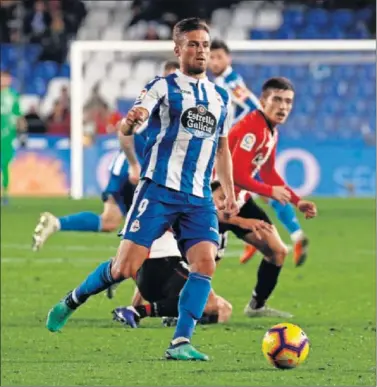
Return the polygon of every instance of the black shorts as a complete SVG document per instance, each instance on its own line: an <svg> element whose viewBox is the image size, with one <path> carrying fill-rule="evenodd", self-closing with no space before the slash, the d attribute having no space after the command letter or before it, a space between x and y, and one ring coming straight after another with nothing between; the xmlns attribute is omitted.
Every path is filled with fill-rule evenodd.
<svg viewBox="0 0 377 387"><path fill-rule="evenodd" d="M267 223L272 224L272 223L268 216L262 208L258 206L252 198L249 198L240 209L238 216L247 219L256 219L265 221ZM237 226L224 223L219 223L219 231L221 234L227 231L232 231L238 238L243 239L244 236L252 231Z"/></svg>
<svg viewBox="0 0 377 387"><path fill-rule="evenodd" d="M189 274L188 266L183 262L180 257L168 257L164 258L150 258L145 261L137 273L136 280L136 284L143 298L150 303L158 301L167 298L178 297L186 281Z"/></svg>

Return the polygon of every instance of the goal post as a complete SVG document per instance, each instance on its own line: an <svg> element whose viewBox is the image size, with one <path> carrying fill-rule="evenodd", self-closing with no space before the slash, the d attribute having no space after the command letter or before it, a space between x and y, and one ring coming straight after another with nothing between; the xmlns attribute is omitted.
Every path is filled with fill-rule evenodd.
<svg viewBox="0 0 377 387"><path fill-rule="evenodd" d="M71 76L71 154L70 162L71 178L70 190L72 199L81 199L84 194L83 184L84 178L84 146L83 142L84 136L83 120L84 92L85 87L83 74L84 56L86 52L121 52L138 55L147 54L158 54L167 58L171 57L174 45L172 41L73 41L70 48ZM299 57L301 53L314 53L305 61L310 61L312 57L318 53L323 56L333 54L332 60L346 60L344 53L361 52L370 54L366 60L370 61L372 52L375 61L376 44L375 40L265 40L255 41L250 40L246 41L231 41L227 42L232 53L260 53L263 57L263 53L276 53L286 64L293 58L293 54L298 55L297 61L304 61ZM336 59L335 54L343 54L342 59ZM158 74L149 74L151 79ZM284 54L290 56L284 58ZM136 94L140 91L136 90Z"/></svg>

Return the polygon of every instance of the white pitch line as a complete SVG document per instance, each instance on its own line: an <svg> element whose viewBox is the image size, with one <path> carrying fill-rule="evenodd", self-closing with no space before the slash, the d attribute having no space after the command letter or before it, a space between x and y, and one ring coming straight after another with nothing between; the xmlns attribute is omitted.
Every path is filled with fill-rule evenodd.
<svg viewBox="0 0 377 387"><path fill-rule="evenodd" d="M74 251L116 251L118 246L115 242L113 246L105 246L101 245L97 246L77 245L58 245L44 246L43 249L48 251L52 250L54 251L56 250L63 251L61 250ZM32 251L31 244L26 244L6 243L2 243L1 246L3 248L7 248L21 250L27 250Z"/></svg>

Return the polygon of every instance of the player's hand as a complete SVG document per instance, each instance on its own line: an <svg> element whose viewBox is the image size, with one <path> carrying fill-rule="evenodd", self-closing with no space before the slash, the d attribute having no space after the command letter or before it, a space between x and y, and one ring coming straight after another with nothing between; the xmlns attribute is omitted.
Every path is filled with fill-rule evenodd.
<svg viewBox="0 0 377 387"><path fill-rule="evenodd" d="M299 210L301 212L305 214L305 218L308 219L309 219L313 218L317 216L317 208L315 204L313 202L305 200L300 200L297 205L297 207Z"/></svg>
<svg viewBox="0 0 377 387"><path fill-rule="evenodd" d="M133 135L138 128L144 123L148 117L148 111L143 108L139 108L135 107L137 108L132 108L128 113L126 117L122 119L120 127L121 132L126 136L128 136Z"/></svg>
<svg viewBox="0 0 377 387"><path fill-rule="evenodd" d="M234 196L230 197L226 197L223 203L223 209L224 217L229 219L230 218L237 215L239 211L239 207L234 197Z"/></svg>
<svg viewBox="0 0 377 387"><path fill-rule="evenodd" d="M291 195L290 191L283 186L273 186L272 189L272 198L276 200L280 203L284 205L288 203L289 203L290 199L291 199Z"/></svg>
<svg viewBox="0 0 377 387"><path fill-rule="evenodd" d="M272 233L273 229L272 225L262 220L254 219L244 219L244 221L241 227L244 228L251 230L257 238L257 239L261 240L262 238L262 233Z"/></svg>
<svg viewBox="0 0 377 387"><path fill-rule="evenodd" d="M140 177L141 169L140 164L136 163L138 164L129 165L129 172L128 170L129 176L129 180L133 185L137 185L139 181Z"/></svg>

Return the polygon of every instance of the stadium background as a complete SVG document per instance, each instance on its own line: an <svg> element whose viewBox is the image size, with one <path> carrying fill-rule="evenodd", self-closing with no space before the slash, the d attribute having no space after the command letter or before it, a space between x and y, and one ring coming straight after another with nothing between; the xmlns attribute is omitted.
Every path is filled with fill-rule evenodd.
<svg viewBox="0 0 377 387"><path fill-rule="evenodd" d="M311 241L309 261L301 270L288 263L271 305L291 311L312 340L312 351L302 371L281 374L271 372L260 354L260 340L267 327L280 321L247 321L241 313L255 279L256 261L242 268L237 259L243 245L231 238L227 256L234 258L223 262L214 281L215 288L234 304L234 318L229 326L201 329L195 336L196 343L216 358L208 365L166 364L154 360L160 356L172 332L162 330L159 322L149 322L136 335L114 326L109 317L110 308L128 300L133 288L129 281L119 290L120 296L111 302L100 297L86 306L61 335L51 336L43 327L48 308L71 286L77 283L97 264L114 253L117 241L114 235L62 233L54 237L38 255L30 251L31 234L40 212L46 210L62 215L84 210L101 211L100 192L107 179L107 167L117 146L115 138L105 133L107 123L126 111L147 80L160 71L163 58L123 57L113 53L91 52L84 60L83 76L85 84L84 115L84 200L70 201L70 43L75 40L170 40L172 24L181 17L200 16L208 20L216 34L227 40L312 39L362 40L375 38L376 9L373 1L332 0L304 1L153 1L2 0L0 5L1 67L11 71L14 87L21 95L22 109L28 124L28 139L24 147L19 146L11 168L10 205L2 208L1 246L2 334L2 385L338 385L376 385L375 321L375 196L376 70L374 53L352 52L346 62L328 63L316 60L290 63L289 54L279 54L275 63L254 63L252 53L235 57L234 66L243 75L248 86L258 95L262 83L268 76L285 75L292 79L298 91L293 113L281 130L278 161L279 167L291 185L306 195L314 196L319 208L319 219L302 223Z"/></svg>
<svg viewBox="0 0 377 387"><path fill-rule="evenodd" d="M1 68L11 69L15 89L21 93L22 109L29 124L29 140L25 148L20 150L12 166L11 195L68 195L70 186L70 152L68 139L70 135L70 41L75 40L136 40L170 39L171 27L178 18L190 14L192 9L211 23L214 35L230 40L253 39L372 39L375 35L375 15L373 2L308 1L303 5L296 1L248 2L231 1L215 2L191 2L188 7L184 1L179 7L168 1L66 1L28 1L22 2L10 1L2 2ZM290 77L297 87L297 100L293 113L282 131L279 152L287 151L279 168L290 184L302 193L326 196L375 196L375 64L365 60L365 54L374 57L373 53L351 52L346 54L353 57L353 61L327 63L323 56L318 61L318 54L312 53L312 63L297 60L297 65L287 64L283 54L275 54L275 63L267 65L247 61L254 58L252 52L234 60L234 66L244 77L247 85L258 95L263 80L277 74ZM125 113L147 80L161 71L162 58L134 57L119 57L116 52L85 52L83 73L85 89L84 98L85 164L84 185L85 196L98 196L106 183L108 166L117 144L106 133L106 126L114 113ZM49 166L49 178L33 172ZM25 164L29 172L24 176Z"/></svg>

